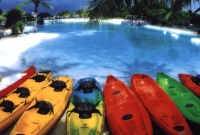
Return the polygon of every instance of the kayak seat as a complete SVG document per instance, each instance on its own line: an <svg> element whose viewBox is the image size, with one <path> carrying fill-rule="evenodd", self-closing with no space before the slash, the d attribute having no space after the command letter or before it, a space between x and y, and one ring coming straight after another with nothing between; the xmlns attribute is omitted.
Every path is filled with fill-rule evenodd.
<svg viewBox="0 0 200 135"><path fill-rule="evenodd" d="M170 89L167 93L172 96L177 96L175 95L179 94L177 91L175 86L169 86L168 88Z"/></svg>
<svg viewBox="0 0 200 135"><path fill-rule="evenodd" d="M99 103L100 101L95 104L90 103L90 102L74 103L73 104L75 105L74 109L71 110L66 113L69 113L68 117L70 116L72 112L78 113L79 114L79 118L84 119L88 119L92 117L92 113L97 113L101 116L102 116L101 112L97 109L96 108L96 107Z"/></svg>
<svg viewBox="0 0 200 135"><path fill-rule="evenodd" d="M47 71L49 70L45 71L39 71L39 73L43 73L48 74L52 71Z"/></svg>
<svg viewBox="0 0 200 135"><path fill-rule="evenodd" d="M188 111L193 115L196 117L200 117L200 111L196 108L194 104L190 103L188 104L186 104L185 107L189 108Z"/></svg>
<svg viewBox="0 0 200 135"><path fill-rule="evenodd" d="M52 104L48 101L37 101L39 102L35 102L37 103L31 107L30 108L25 111L27 111L33 108L38 108L40 109L36 112L39 114L46 115L49 113L50 115L51 111L53 114L53 108Z"/></svg>
<svg viewBox="0 0 200 135"><path fill-rule="evenodd" d="M183 131L184 129L184 127L182 126L174 126L173 129L177 131Z"/></svg>
<svg viewBox="0 0 200 135"><path fill-rule="evenodd" d="M22 98L28 98L26 97L30 96L30 92L28 88L24 87L18 87L16 91L12 92L15 93L19 94L19 97Z"/></svg>
<svg viewBox="0 0 200 135"><path fill-rule="evenodd" d="M190 103L188 104L186 104L185 107L190 108L194 106L194 104Z"/></svg>
<svg viewBox="0 0 200 135"><path fill-rule="evenodd" d="M31 79L35 80L35 82L40 82L44 81L46 77L43 75L38 75L38 74L30 78Z"/></svg>
<svg viewBox="0 0 200 135"><path fill-rule="evenodd" d="M112 94L112 96L114 100L115 104L120 104L126 101L131 100L133 99L132 95L130 93L126 93L119 89L116 89Z"/></svg>
<svg viewBox="0 0 200 135"><path fill-rule="evenodd" d="M134 116L131 114L124 114L126 115L122 116L122 120L128 120L132 118Z"/></svg>
<svg viewBox="0 0 200 135"><path fill-rule="evenodd" d="M193 81L196 85L200 86L200 78L195 77L191 77L192 83Z"/></svg>
<svg viewBox="0 0 200 135"><path fill-rule="evenodd" d="M57 81L52 81L52 82L49 86L55 89L53 90L56 92L60 92L65 88L67 87L65 82L64 81L56 80Z"/></svg>
<svg viewBox="0 0 200 135"><path fill-rule="evenodd" d="M93 89L98 89L100 91L98 87L96 85L96 81L94 80L90 80L92 81L84 81L80 83L80 85L74 90L82 91L84 93L92 93L93 91Z"/></svg>
<svg viewBox="0 0 200 135"><path fill-rule="evenodd" d="M16 108L13 102L9 100L2 100L4 101L0 103L0 107L4 107L2 110L2 111L7 112L13 113L11 112Z"/></svg>

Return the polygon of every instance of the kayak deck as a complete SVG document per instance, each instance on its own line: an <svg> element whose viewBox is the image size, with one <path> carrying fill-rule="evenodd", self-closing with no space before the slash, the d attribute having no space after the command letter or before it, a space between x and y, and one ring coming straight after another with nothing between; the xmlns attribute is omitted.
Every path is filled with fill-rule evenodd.
<svg viewBox="0 0 200 135"><path fill-rule="evenodd" d="M147 111L144 107L139 99L131 90L127 85L115 77L111 75L110 74L107 78L104 88L103 92L106 110L106 118L108 125L109 128L112 134L117 135L142 135L146 134L151 135L153 134L151 121L149 115Z"/></svg>
<svg viewBox="0 0 200 135"><path fill-rule="evenodd" d="M188 124L184 117L172 100L156 82L150 76L143 74L133 74L131 78L131 87L133 91L137 94L144 105L148 111L151 117L154 121L158 125L168 134L178 135L179 134L185 133L185 135L192 135L192 133Z"/></svg>

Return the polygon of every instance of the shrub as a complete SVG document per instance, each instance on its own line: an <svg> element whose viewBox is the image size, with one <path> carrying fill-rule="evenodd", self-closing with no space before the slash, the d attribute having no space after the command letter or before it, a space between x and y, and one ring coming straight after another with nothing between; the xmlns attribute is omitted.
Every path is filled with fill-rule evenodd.
<svg viewBox="0 0 200 135"><path fill-rule="evenodd" d="M12 9L8 11L7 12L5 15L6 20L5 24L5 28L10 28L12 30L12 34L18 34L18 31L23 32L24 28L24 18L25 12L18 8L13 8L15 9Z"/></svg>

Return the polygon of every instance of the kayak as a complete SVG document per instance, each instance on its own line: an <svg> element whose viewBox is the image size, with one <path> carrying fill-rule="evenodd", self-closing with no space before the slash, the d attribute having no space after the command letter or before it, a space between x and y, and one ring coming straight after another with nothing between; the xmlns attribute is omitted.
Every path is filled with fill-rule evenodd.
<svg viewBox="0 0 200 135"><path fill-rule="evenodd" d="M178 108L174 103L173 101L166 93L158 84L158 83L149 76L145 74L133 74L131 78L131 88L138 96L149 113L152 119L156 124L166 132L166 134L174 135L178 135L182 134L187 135L192 135L191 129L190 128L186 120Z"/></svg>
<svg viewBox="0 0 200 135"><path fill-rule="evenodd" d="M52 73L49 71L45 72L39 72L28 79L13 91L1 99L0 100L0 132L2 131L17 121L22 114L27 108L28 106L33 100L36 94L38 94L41 89L49 84L49 83L52 79Z"/></svg>
<svg viewBox="0 0 200 135"><path fill-rule="evenodd" d="M93 78L89 77L85 78L83 78L78 81L74 86L72 95L70 99L69 105L67 109L67 114L66 118L67 124L67 135L100 135L103 133L104 125L104 120L105 116L104 111L105 110L104 105L103 99L102 90L97 80Z"/></svg>
<svg viewBox="0 0 200 135"><path fill-rule="evenodd" d="M47 134L52 127L56 124L57 124L63 115L65 111L70 98L72 93L72 80L70 77L66 76L60 76L52 80L49 86L43 88L36 97L33 101L28 107L28 108L23 114L17 122L11 132L10 135L16 135L18 134L23 135L21 134L28 135L43 135Z"/></svg>
<svg viewBox="0 0 200 135"><path fill-rule="evenodd" d="M1 78L0 81L1 79L0 84L0 99L6 95L8 94L15 89L29 78L35 74L36 74L36 70L34 66L30 66L28 69L23 72L16 74L14 74L10 76L6 76Z"/></svg>
<svg viewBox="0 0 200 135"><path fill-rule="evenodd" d="M179 79L184 86L186 87L197 96L200 97L200 86L199 81L200 83L198 76L196 76L189 74L178 74Z"/></svg>
<svg viewBox="0 0 200 135"><path fill-rule="evenodd" d="M196 123L200 124L200 99L196 96L188 89L178 81L171 77L161 72L159 72L156 77L156 81L170 97L174 102L182 113L186 119L187 119L195 123Z"/></svg>
<svg viewBox="0 0 200 135"><path fill-rule="evenodd" d="M110 130L111 134L116 135L153 135L153 132L151 120L149 115L147 111L143 105L140 100L126 84L112 75L108 75L107 78L106 83L104 87L103 93L106 111L105 110L105 114L109 130Z"/></svg>

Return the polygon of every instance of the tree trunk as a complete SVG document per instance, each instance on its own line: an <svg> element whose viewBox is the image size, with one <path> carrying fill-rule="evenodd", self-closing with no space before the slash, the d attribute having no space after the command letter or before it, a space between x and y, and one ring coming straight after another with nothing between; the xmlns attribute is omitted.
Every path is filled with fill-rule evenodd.
<svg viewBox="0 0 200 135"><path fill-rule="evenodd" d="M37 33L37 10L39 2L38 4L36 1L35 6L35 22L34 29L34 33Z"/></svg>
<svg viewBox="0 0 200 135"><path fill-rule="evenodd" d="M35 13L35 18L34 29L34 33L37 33L37 13Z"/></svg>

